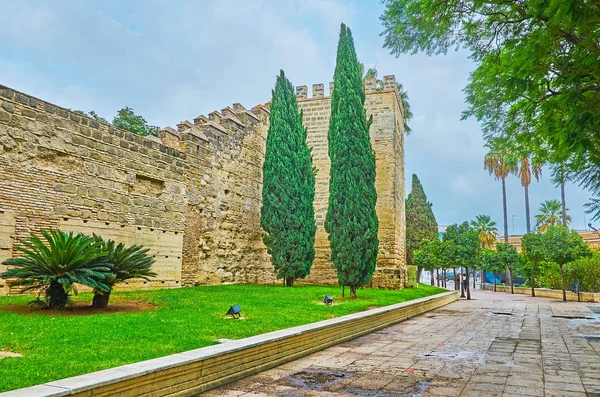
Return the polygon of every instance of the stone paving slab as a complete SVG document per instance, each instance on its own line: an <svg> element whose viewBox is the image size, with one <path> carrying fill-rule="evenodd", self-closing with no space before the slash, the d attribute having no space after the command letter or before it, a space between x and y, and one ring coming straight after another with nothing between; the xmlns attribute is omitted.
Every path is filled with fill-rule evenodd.
<svg viewBox="0 0 600 397"><path fill-rule="evenodd" d="M462 300L398 324L230 384L203 394L207 397L224 396L323 396L327 397L356 396L379 397L412 396L600 396L600 304L569 302L476 290L471 301Z"/></svg>

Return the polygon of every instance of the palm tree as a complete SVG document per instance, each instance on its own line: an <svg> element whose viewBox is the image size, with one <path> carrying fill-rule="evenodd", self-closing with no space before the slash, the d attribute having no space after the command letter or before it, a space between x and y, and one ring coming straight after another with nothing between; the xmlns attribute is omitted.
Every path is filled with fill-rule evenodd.
<svg viewBox="0 0 600 397"><path fill-rule="evenodd" d="M471 221L471 226L479 231L479 235L482 247L487 248L491 248L496 244L498 232L496 226L496 222L491 220L491 216L487 215L477 215L475 220Z"/></svg>
<svg viewBox="0 0 600 397"><path fill-rule="evenodd" d="M526 224L528 234L531 230L530 219L529 186L532 180L532 174L538 182L542 172L542 166L534 160L535 161L530 161L529 156L524 156L520 162L518 170L518 174L521 180L521 183L524 188L525 194Z"/></svg>
<svg viewBox="0 0 600 397"><path fill-rule="evenodd" d="M567 216L566 198L565 189L565 183L567 179L565 168L565 164L566 163L562 162L555 165L552 169L552 180L555 185L559 185L561 190L561 220L564 227L568 227L568 223L570 222L570 217Z"/></svg>
<svg viewBox="0 0 600 397"><path fill-rule="evenodd" d="M504 242L508 242L508 222L506 192L506 179L509 174L514 174L517 170L516 162L512 153L505 139L497 137L499 138L493 138L489 141L485 145L489 150L484 159L484 167L490 174L495 176L496 180L501 180L502 184L503 204L504 226Z"/></svg>
<svg viewBox="0 0 600 397"><path fill-rule="evenodd" d="M487 215L477 215L475 220L471 221L471 226L479 231L479 236L482 247L487 249L492 248L496 244L497 240L498 232L496 226L496 222L491 220L491 216ZM475 269L473 272L473 287L475 288L476 277L475 276ZM481 279L483 283L483 270L481 270Z"/></svg>
<svg viewBox="0 0 600 397"><path fill-rule="evenodd" d="M52 310L65 308L71 291L77 294L76 284L86 285L100 291L108 292L109 288L106 284L115 278L97 242L92 237L81 234L66 233L59 230L51 231L42 231L44 241L33 234L20 245L15 248L24 255L5 260L3 264L12 268L0 274L0 278L13 279L10 284L25 287L23 291L34 290L41 290L45 295L45 305Z"/></svg>
<svg viewBox="0 0 600 397"><path fill-rule="evenodd" d="M549 226L556 226L562 224L562 207L561 203L557 200L547 200L541 204L539 211L540 213L535 216L536 222L536 227L539 232L545 232ZM571 221L571 217L565 214L566 224L565 226L568 227L568 225ZM569 210L566 208L565 212Z"/></svg>

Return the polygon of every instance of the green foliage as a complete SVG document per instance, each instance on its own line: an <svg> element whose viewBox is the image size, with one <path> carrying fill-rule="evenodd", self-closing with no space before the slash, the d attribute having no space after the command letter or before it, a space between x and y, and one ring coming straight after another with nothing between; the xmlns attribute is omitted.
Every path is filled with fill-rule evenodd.
<svg viewBox="0 0 600 397"><path fill-rule="evenodd" d="M281 70L272 93L272 102L270 110L270 123L267 138L265 160L263 166L263 187L262 191L263 203L261 210L261 225L265 233L263 239L271 257L277 278L284 278L290 287L295 279L306 277L309 273L315 256L315 236L316 228L313 203L315 192L315 173L313 168L311 151L307 144L307 131L302 124L302 116L299 111L292 84Z"/></svg>
<svg viewBox="0 0 600 397"><path fill-rule="evenodd" d="M508 243L498 243L496 248L498 255L498 260L502 263L504 267L509 269L512 274L518 272L521 261L521 254L519 254L514 246Z"/></svg>
<svg viewBox="0 0 600 397"><path fill-rule="evenodd" d="M600 192L600 140L596 138L600 127L600 30L597 25L600 8L598 2L580 0L567 1L551 0L547 1L529 0L507 2L487 0L466 3L461 0L386 0L386 9L382 17L386 47L395 55L423 51L429 54L445 53L448 49L465 47L477 65L466 88L468 106L464 117L474 117L483 124L484 133L488 136L507 135L529 153L540 155L553 163L566 162L567 169L578 181L591 188L596 197ZM594 200L588 208L600 220L600 205Z"/></svg>
<svg viewBox="0 0 600 397"><path fill-rule="evenodd" d="M521 238L522 253L526 260L526 270L533 271L546 259L545 243L543 234L537 233L527 233Z"/></svg>
<svg viewBox="0 0 600 397"><path fill-rule="evenodd" d="M505 265L500 259L498 251L492 249L486 248L481 248L478 252L477 257L477 261L482 267L484 271L491 272L495 274L501 272L505 270Z"/></svg>
<svg viewBox="0 0 600 397"><path fill-rule="evenodd" d="M567 284L575 282L579 282L581 291L590 292L600 292L600 252L596 249L590 257L581 258L569 263L565 267Z"/></svg>
<svg viewBox="0 0 600 397"><path fill-rule="evenodd" d="M429 240L438 240L438 225L432 210L432 204L427 201L427 198L422 186L416 174L412 174L412 190L407 199L405 211L406 217L406 235L407 265L413 265L413 254L415 250L419 249L421 242Z"/></svg>
<svg viewBox="0 0 600 397"><path fill-rule="evenodd" d="M364 289L359 299L341 299L341 288L330 286L300 285L287 289L273 285L242 285L238 284L140 291L113 292L112 297L116 302L150 302L157 309L132 313L99 313L92 316L85 315L57 316L41 312L29 314L8 311L11 306L25 306L30 297L20 296L0 297L0 349L22 353L23 357L1 359L0 392L164 356L211 345L219 338L237 339L350 314L376 306L384 306L445 292L446 290L421 284L418 289L404 289L400 291L373 289ZM237 321L222 319L229 305L240 303L245 321ZM322 305L324 294L333 296L337 304L332 306ZM81 294L77 299L91 300L90 294Z"/></svg>
<svg viewBox="0 0 600 397"><path fill-rule="evenodd" d="M455 224L448 226L443 237L444 247L444 253L447 262L452 264L457 267L470 267L478 264L478 252L480 245L479 231L469 226L468 222L463 222L461 225Z"/></svg>
<svg viewBox="0 0 600 397"><path fill-rule="evenodd" d="M443 266L443 260L442 255L443 245L442 241L436 238L432 240L423 240L419 248L414 251L413 258L413 264L414 264L428 271L432 271Z"/></svg>
<svg viewBox="0 0 600 397"><path fill-rule="evenodd" d="M131 279L138 278L148 280L157 276L157 274L151 270L151 266L155 263L153 256L148 255L149 250L140 245L134 245L127 247L122 243L117 243L112 240L103 240L100 236L94 235L94 239L98 244L98 248L104 256L99 259L106 262L114 276L114 279L105 281L105 284L112 288L114 284Z"/></svg>
<svg viewBox="0 0 600 397"><path fill-rule="evenodd" d="M329 156L331 161L329 191L329 201L325 224L325 229L329 233L332 261L337 271L339 284L351 287L351 296L355 296L356 288L369 282L375 269L378 250L378 220L375 208L377 197L375 186L375 156L370 142L369 127L373 118L367 121L364 105L365 98L359 65L350 30L342 23L340 33L334 79L335 88L331 101L331 114L328 134Z"/></svg>
<svg viewBox="0 0 600 397"><path fill-rule="evenodd" d="M15 246L23 255L5 260L3 264L11 268L0 275L1 278L12 279L11 284L25 287L23 291L34 290L42 290L46 297L47 304L50 309L61 309L67 304L68 294L72 291L77 295L76 283L86 285L98 290L107 292L111 288L106 284L111 282L114 278L106 261L102 260L103 252L99 249L98 244L93 238L82 234L65 233L58 230L42 231L45 241L33 234L20 245Z"/></svg>
<svg viewBox="0 0 600 397"><path fill-rule="evenodd" d="M561 203L557 200L547 200L541 204L539 210L539 214L535 215L536 225L535 227L541 232L545 232L550 226L557 226L562 224L561 213L562 215L562 207ZM571 216L567 215L567 224L571 222Z"/></svg>
<svg viewBox="0 0 600 397"><path fill-rule="evenodd" d="M592 254L589 246L585 243L581 235L575 231L570 231L566 228L562 226L550 226L543 235L544 243L544 247L546 254L546 259L556 263L560 266L583 257L588 257Z"/></svg>
<svg viewBox="0 0 600 397"><path fill-rule="evenodd" d="M490 248L496 243L497 239L498 232L496 226L496 222L492 221L491 216L487 215L477 215L475 220L471 221L470 225L478 231L480 240L481 246L486 248Z"/></svg>
<svg viewBox="0 0 600 397"><path fill-rule="evenodd" d="M89 112L89 116L95 119L96 120L100 121L106 124L109 124L107 120L104 118L100 116L94 111L93 110Z"/></svg>
<svg viewBox="0 0 600 397"><path fill-rule="evenodd" d="M118 128L140 135L145 136L152 135L157 136L160 127L149 125L142 115L136 115L133 109L128 107L119 110L113 121L113 125Z"/></svg>

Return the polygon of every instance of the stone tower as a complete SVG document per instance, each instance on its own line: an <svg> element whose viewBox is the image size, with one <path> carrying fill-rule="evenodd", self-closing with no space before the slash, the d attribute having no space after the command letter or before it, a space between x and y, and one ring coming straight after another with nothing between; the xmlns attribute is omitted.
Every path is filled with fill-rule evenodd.
<svg viewBox="0 0 600 397"><path fill-rule="evenodd" d="M405 186L404 163L404 139L402 106L394 76L384 76L384 88L377 91L375 79L367 79L365 83L366 100L365 105L367 116L373 115L373 123L370 129L371 142L376 155L376 186L378 198L376 208L379 220L379 238L380 244L376 271L373 276L371 287L401 289L405 284L406 275L405 262ZM299 107L303 112L304 125L308 128L308 144L312 149L314 166L318 169L316 179L315 212L317 224L316 247L317 254L308 281L319 283L337 284L336 274L331 262L328 236L323 227L328 206L330 161L328 154L328 131L331 108L331 93L334 88L331 82L329 86L330 96L324 96L324 84L313 84L311 99L307 94L307 86L297 86L296 91Z"/></svg>

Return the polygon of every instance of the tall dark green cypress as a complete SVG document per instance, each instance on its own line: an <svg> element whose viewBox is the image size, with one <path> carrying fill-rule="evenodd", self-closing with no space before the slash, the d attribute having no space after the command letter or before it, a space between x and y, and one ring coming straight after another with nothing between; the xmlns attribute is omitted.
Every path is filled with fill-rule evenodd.
<svg viewBox="0 0 600 397"><path fill-rule="evenodd" d="M329 188L329 204L324 228L329 233L332 261L336 269L340 285L350 287L351 297L356 297L356 289L368 283L375 269L378 250L378 220L376 212L375 157L370 141L369 130L372 119L367 121L364 105L365 97L359 63L356 54L350 29L342 23L340 33L334 79L334 88L331 101L331 113L328 136L329 154L331 162Z"/></svg>
<svg viewBox="0 0 600 397"><path fill-rule="evenodd" d="M413 252L420 248L421 243L426 240L431 241L439 238L438 233L438 225L432 210L432 204L427 201L427 197L421 184L416 174L412 174L412 190L406 201L405 214L406 212L406 233L407 265L413 265ZM417 276L419 280L422 269L422 266L419 266Z"/></svg>
<svg viewBox="0 0 600 397"><path fill-rule="evenodd" d="M302 123L302 116L298 109L296 98L292 85L282 70L277 78L275 88L272 92L272 103L270 109L270 124L267 137L265 158L263 166L263 180L261 217L260 222L264 232L263 240L271 257L277 278L283 278L285 286L292 286L295 279L306 277L309 273L315 256L315 236L316 228L313 203L315 192L315 173L313 169L311 151L307 144L307 132Z"/></svg>

